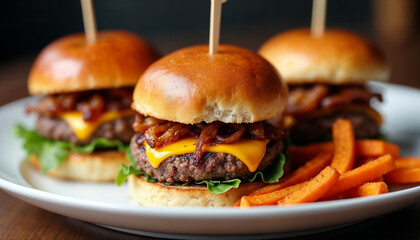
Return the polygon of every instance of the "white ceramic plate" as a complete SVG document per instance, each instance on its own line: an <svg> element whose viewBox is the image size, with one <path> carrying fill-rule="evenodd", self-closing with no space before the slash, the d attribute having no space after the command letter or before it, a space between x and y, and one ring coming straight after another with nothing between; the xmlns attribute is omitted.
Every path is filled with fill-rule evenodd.
<svg viewBox="0 0 420 240"><path fill-rule="evenodd" d="M235 237L243 238L245 234L249 238L259 237L266 238L277 236L287 236L325 230L384 214L402 208L420 200L420 186L404 186L394 187L390 193L372 197L306 204L288 207L257 207L248 209L224 208L211 209L207 208L155 208L138 206L131 200L126 186L118 187L113 184L90 184L55 180L38 174L23 161L24 153L21 149L21 142L11 135L13 124L19 122L33 127L34 119L24 114L24 107L29 104L36 104L37 98L26 98L0 107L0 187L16 197L41 208L66 216L110 227L116 229L153 236L180 238L190 237L194 238L205 235L243 235ZM385 102L376 106L383 114L385 121L383 130L393 141L402 147L402 155L413 155L420 156L420 90L395 85L372 83L372 87L382 90Z"/></svg>

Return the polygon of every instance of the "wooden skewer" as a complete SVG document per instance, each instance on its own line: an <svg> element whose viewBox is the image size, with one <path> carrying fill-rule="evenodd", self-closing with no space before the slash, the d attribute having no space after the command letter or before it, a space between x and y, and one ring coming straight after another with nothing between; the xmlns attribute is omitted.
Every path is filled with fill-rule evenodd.
<svg viewBox="0 0 420 240"><path fill-rule="evenodd" d="M211 0L211 10L210 23L209 44L209 54L213 54L218 52L219 41L220 37L220 28L221 18L222 4L228 0Z"/></svg>
<svg viewBox="0 0 420 240"><path fill-rule="evenodd" d="M83 19L84 25L86 38L87 44L91 44L95 42L97 38L97 31L95 17L92 0L81 0Z"/></svg>
<svg viewBox="0 0 420 240"><path fill-rule="evenodd" d="M317 37L319 37L323 35L325 29L326 9L326 1L328 0L313 0L312 16L311 25L311 32L312 36Z"/></svg>

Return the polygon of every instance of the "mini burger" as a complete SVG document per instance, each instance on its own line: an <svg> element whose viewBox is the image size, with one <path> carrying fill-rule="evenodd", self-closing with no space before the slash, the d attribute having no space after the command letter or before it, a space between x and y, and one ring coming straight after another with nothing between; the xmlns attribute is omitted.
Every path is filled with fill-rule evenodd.
<svg viewBox="0 0 420 240"><path fill-rule="evenodd" d="M290 93L283 123L290 132L292 142L301 144L325 140L331 137L331 128L334 121L339 118L349 119L354 127L356 138L376 138L379 134L379 128L382 122L382 116L370 105L372 99L382 101L381 95L372 91L365 83L369 80L384 81L388 79L389 71L383 55L374 45L362 37L347 31L335 29L326 30L321 37L312 37L309 29L297 29L278 34L267 41L259 48L259 53L273 64L280 72L288 85Z"/></svg>
<svg viewBox="0 0 420 240"><path fill-rule="evenodd" d="M20 125L15 128L16 134L24 140L24 147L27 151L30 163L42 172L54 177L72 180L87 181L113 181L120 168L122 163L127 161L124 152L131 137L134 133L131 127L134 121L135 113L131 108L132 94L135 85L139 77L150 64L159 58L151 46L135 34L119 31L106 31L98 33L98 40L92 44L86 43L84 34L75 34L58 39L47 46L37 58L30 72L28 83L28 90L31 95L43 95L36 104L27 108L28 112L37 114L35 130L29 130Z"/></svg>
<svg viewBox="0 0 420 240"><path fill-rule="evenodd" d="M125 166L120 172L117 181L121 184L127 175L132 195L139 204L147 206L166 206L207 207L230 206L243 195L248 193L266 182L276 182L283 175L283 170L285 145L283 141L284 134L282 130L267 124L266 120L278 117L286 106L287 89L274 67L258 54L242 48L230 45L221 45L217 53L210 56L208 44L184 48L166 56L151 65L142 76L136 86L133 97L133 107L138 113L133 127L135 132L130 145L133 161L131 166Z"/></svg>

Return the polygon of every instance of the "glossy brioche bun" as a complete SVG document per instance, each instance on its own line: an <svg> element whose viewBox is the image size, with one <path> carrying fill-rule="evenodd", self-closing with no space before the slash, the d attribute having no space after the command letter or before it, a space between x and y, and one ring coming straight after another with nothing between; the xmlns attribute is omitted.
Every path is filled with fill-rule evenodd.
<svg viewBox="0 0 420 240"><path fill-rule="evenodd" d="M56 168L48 172L47 175L56 178L76 181L95 182L111 182L115 180L115 178L121 167L121 163L129 164L124 153L116 151L106 151L104 152L96 152L88 154L69 153L68 158ZM37 156L32 156L29 160L32 166L33 166L40 171L41 167Z"/></svg>
<svg viewBox="0 0 420 240"><path fill-rule="evenodd" d="M147 182L144 176L130 175L128 178L128 182L133 199L139 204L145 206L168 207L225 207L232 206L232 204L243 196L264 185L264 183L260 182L240 184L239 188L233 188L224 193L218 194L211 193L207 188L206 185L189 185L185 186L167 185L156 182L153 183Z"/></svg>
<svg viewBox="0 0 420 240"><path fill-rule="evenodd" d="M174 52L162 58L150 66L142 76L136 86L133 96L133 108L142 114L155 117L160 119L189 124L218 121L229 123L247 123L270 119L279 116L284 109L287 99L287 88L275 68L267 61L256 53L243 48L231 45L219 45L219 52L212 55L208 53L208 45L199 45L185 48Z"/></svg>
<svg viewBox="0 0 420 240"><path fill-rule="evenodd" d="M353 33L347 31L335 29L329 29L320 37L312 37L309 29L297 29L295 30L287 31L274 36L264 43L259 50L259 53L273 64L280 72L284 80L289 84L314 83L343 84L349 83L362 84L369 80L384 81L388 79L389 75L389 71L383 55L374 45L362 37Z"/></svg>
<svg viewBox="0 0 420 240"><path fill-rule="evenodd" d="M138 36L131 33L120 31L104 31L98 33L98 40L92 44L86 44L84 34L75 34L60 38L47 46L40 54L37 58L30 72L28 83L28 89L30 94L47 94L109 88L115 88L127 86L134 86L140 76L149 65L158 59L158 54L152 49L150 45Z"/></svg>

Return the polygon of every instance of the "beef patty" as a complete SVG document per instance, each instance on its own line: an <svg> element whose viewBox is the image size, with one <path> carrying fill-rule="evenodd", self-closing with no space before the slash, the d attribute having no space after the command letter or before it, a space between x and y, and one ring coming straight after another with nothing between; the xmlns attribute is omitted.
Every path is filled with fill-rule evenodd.
<svg viewBox="0 0 420 240"><path fill-rule="evenodd" d="M77 145L85 145L90 143L93 139L100 138L105 138L111 140L120 140L127 143L129 142L134 133L132 126L134 120L134 116L117 119L113 121L106 122L99 126L95 131L88 139L84 140L80 140L74 133L72 128L64 121L58 118L42 116L42 115L37 118L36 124L36 129L38 133L49 139L67 141Z"/></svg>
<svg viewBox="0 0 420 240"><path fill-rule="evenodd" d="M377 123L371 118L365 114L361 112L345 112L332 115L319 117L317 118L300 121L290 129L290 137L293 143L304 144L324 140L331 136L332 132L332 126L335 121L340 118L350 120L354 127L355 137L361 139L370 138L374 138L378 136L379 132L379 127Z"/></svg>
<svg viewBox="0 0 420 240"><path fill-rule="evenodd" d="M236 157L230 154L222 153L216 153L208 152L204 153L198 166L193 165L194 159L192 153L172 156L163 161L158 168L153 168L149 162L146 154L144 145L138 146L135 140L139 137L140 134L135 134L132 139L130 145L132 155L141 170L160 182L166 182L170 183L179 182L184 182L208 180L227 180L235 178L245 179L253 173L249 171L246 165ZM283 141L277 141L268 143L265 155L261 161L257 171L262 171L271 165L273 161L283 150Z"/></svg>

